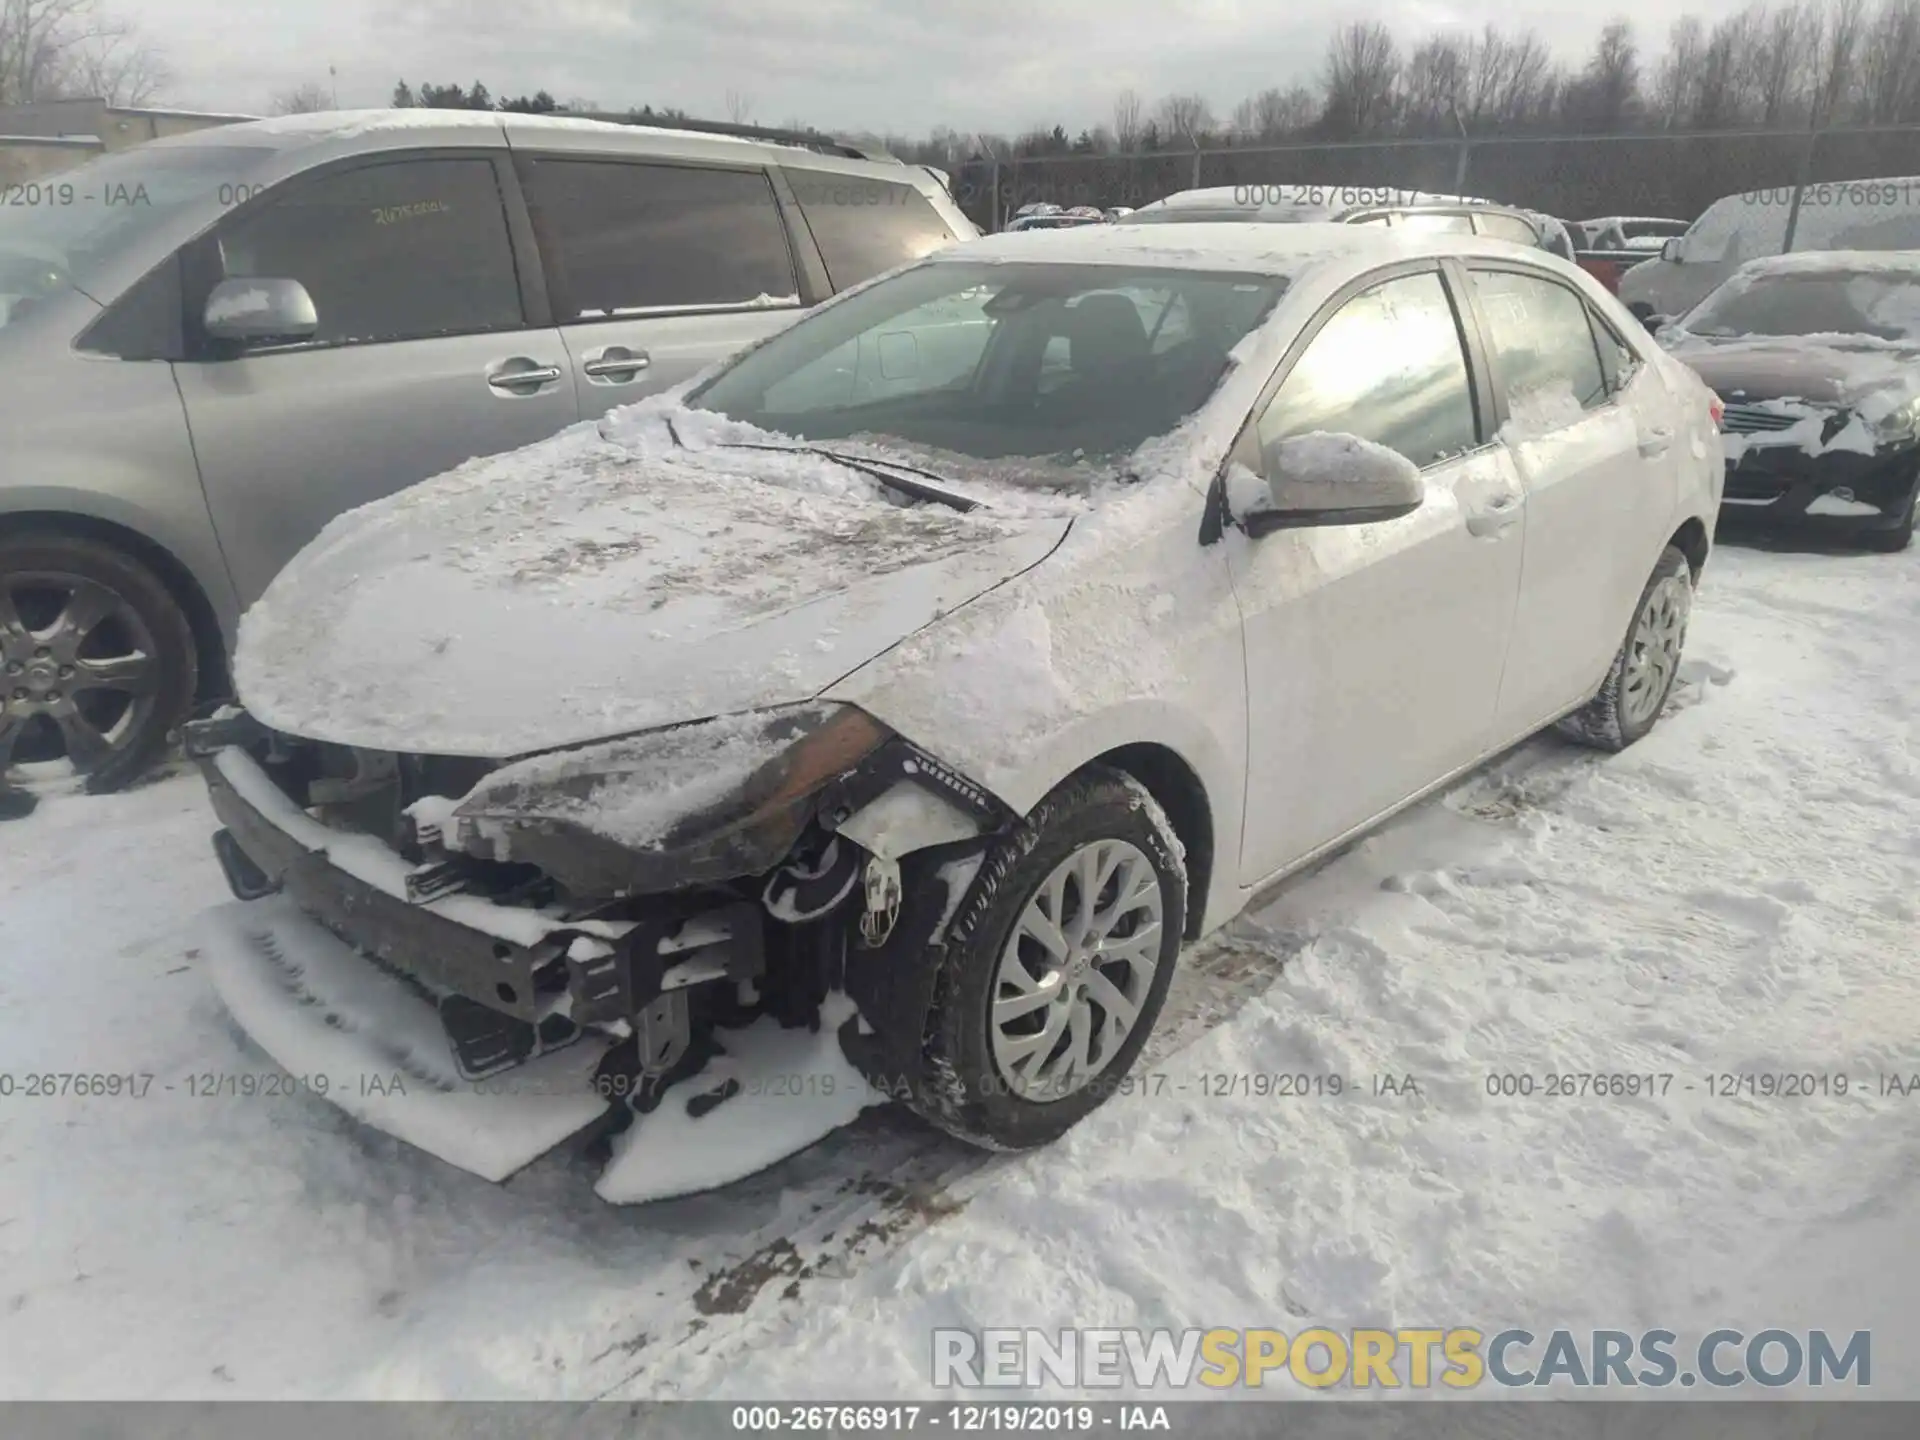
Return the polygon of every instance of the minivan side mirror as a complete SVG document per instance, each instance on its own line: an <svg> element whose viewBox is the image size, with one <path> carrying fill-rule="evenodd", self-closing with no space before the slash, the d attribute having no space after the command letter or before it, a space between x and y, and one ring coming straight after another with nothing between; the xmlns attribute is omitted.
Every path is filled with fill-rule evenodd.
<svg viewBox="0 0 1920 1440"><path fill-rule="evenodd" d="M1678 264L1684 263L1685 255L1685 236L1675 236L1666 240L1660 251L1660 258L1667 263Z"/></svg>
<svg viewBox="0 0 1920 1440"><path fill-rule="evenodd" d="M221 340L248 342L277 340L287 341L311 338L318 330L317 312L308 290L297 280L277 278L227 278L217 283L209 294L203 313L203 327L210 337Z"/></svg>
<svg viewBox="0 0 1920 1440"><path fill-rule="evenodd" d="M1253 493L1235 507L1235 518L1248 535L1257 537L1279 529L1353 525L1387 521L1413 513L1424 501L1424 484L1417 468L1401 454L1350 434L1313 433L1277 439L1262 448L1266 494Z"/></svg>

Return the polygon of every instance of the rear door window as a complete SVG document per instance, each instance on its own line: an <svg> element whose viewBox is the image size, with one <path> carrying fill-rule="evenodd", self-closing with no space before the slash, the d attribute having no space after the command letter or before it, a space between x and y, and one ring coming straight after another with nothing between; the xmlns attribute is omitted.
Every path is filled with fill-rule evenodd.
<svg viewBox="0 0 1920 1440"><path fill-rule="evenodd" d="M559 324L676 310L798 304L794 263L771 183L765 172L610 160L534 156L522 161L523 182L548 270Z"/></svg>
<svg viewBox="0 0 1920 1440"><path fill-rule="evenodd" d="M1549 415L1548 407L1564 405L1568 397L1583 410L1596 409L1613 397L1585 301L1571 289L1547 278L1508 271L1473 269L1471 274L1480 310L1487 322L1490 357L1496 379L1505 391L1511 412Z"/></svg>
<svg viewBox="0 0 1920 1440"><path fill-rule="evenodd" d="M790 168L784 171L836 290L844 289L952 243L956 237L928 199L912 184L850 175Z"/></svg>

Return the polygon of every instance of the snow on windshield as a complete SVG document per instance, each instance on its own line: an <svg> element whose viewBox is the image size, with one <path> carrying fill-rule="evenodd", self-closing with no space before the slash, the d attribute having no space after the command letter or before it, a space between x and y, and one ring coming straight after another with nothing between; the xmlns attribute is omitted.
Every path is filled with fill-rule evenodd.
<svg viewBox="0 0 1920 1440"><path fill-rule="evenodd" d="M1743 336L1806 337L1831 336L1904 345L1920 343L1920 268L1909 266L1876 270L1769 266L1741 272L1715 291L1685 318L1685 333L1712 338Z"/></svg>

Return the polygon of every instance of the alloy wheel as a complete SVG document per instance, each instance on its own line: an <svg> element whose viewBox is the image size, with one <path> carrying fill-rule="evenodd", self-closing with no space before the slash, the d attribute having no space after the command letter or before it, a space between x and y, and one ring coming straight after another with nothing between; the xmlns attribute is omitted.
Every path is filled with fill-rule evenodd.
<svg viewBox="0 0 1920 1440"><path fill-rule="evenodd" d="M132 741L153 712L160 693L161 667L155 638L132 604L115 590L95 580L57 571L14 571L0 577L0 772L9 764L67 760L78 773L91 774Z"/></svg>
<svg viewBox="0 0 1920 1440"><path fill-rule="evenodd" d="M1160 877L1145 852L1127 841L1104 838L1079 847L1057 866L1026 903L1001 954L990 994L989 1032L993 1059L1000 1078L1016 1096L1035 1102L1056 1101L1084 1087L1108 1068L1134 1031L1160 961L1164 902Z"/></svg>

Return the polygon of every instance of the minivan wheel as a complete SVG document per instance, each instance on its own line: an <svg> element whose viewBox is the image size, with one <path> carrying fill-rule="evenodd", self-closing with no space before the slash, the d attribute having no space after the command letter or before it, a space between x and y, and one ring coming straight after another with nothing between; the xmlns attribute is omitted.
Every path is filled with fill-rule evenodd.
<svg viewBox="0 0 1920 1440"><path fill-rule="evenodd" d="M150 767L190 708L197 678L196 646L189 622L163 583L145 566L107 543L53 532L0 537L0 776L11 766L64 761L86 778L88 791L102 793L122 788Z"/></svg>
<svg viewBox="0 0 1920 1440"><path fill-rule="evenodd" d="M993 1149L1021 1150L1053 1141L1120 1088L1149 1036L1167 995L1186 921L1186 876L1180 846L1159 806L1137 782L1105 767L1090 767L1045 797L1020 827L988 852L943 944L928 953L939 969L925 1029L926 1063L910 1103L921 1115L964 1140Z"/></svg>
<svg viewBox="0 0 1920 1440"><path fill-rule="evenodd" d="M1666 547L1642 594L1627 635L1600 690L1587 705L1559 723L1563 732L1582 743L1617 753L1640 739L1653 728L1664 708L1677 678L1693 597L1693 575L1687 558L1678 548Z"/></svg>

